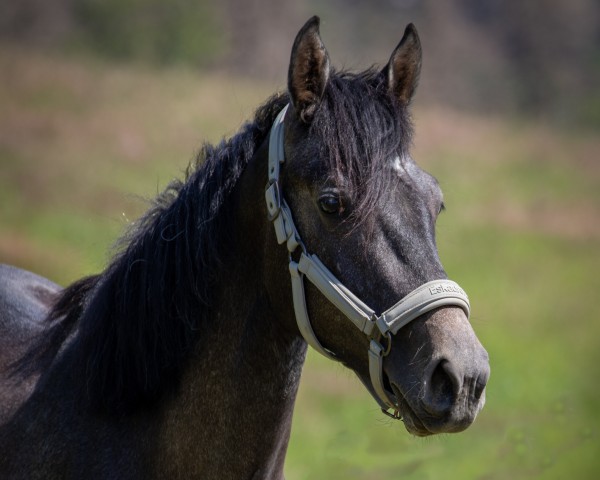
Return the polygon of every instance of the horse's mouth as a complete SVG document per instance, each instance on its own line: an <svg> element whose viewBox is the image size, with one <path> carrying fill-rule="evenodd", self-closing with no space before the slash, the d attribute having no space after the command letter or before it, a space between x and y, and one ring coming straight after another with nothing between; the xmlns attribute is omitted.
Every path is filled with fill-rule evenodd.
<svg viewBox="0 0 600 480"><path fill-rule="evenodd" d="M393 384L391 384L392 390L398 402L398 406L401 417L407 431L411 434L420 437L430 436L436 433L431 431L423 424L423 423L398 388Z"/></svg>

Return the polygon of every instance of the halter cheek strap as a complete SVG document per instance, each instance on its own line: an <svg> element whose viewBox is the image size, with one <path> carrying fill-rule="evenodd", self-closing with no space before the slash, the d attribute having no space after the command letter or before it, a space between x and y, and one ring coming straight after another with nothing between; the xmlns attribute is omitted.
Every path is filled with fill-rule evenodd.
<svg viewBox="0 0 600 480"><path fill-rule="evenodd" d="M354 294L328 270L316 255L308 253L294 224L289 207L282 196L279 184L280 165L284 163L283 122L287 106L277 116L270 133L268 171L268 181L265 191L265 197L269 220L273 222L277 240L279 244L285 243L290 254L289 269L291 277L294 310L299 330L307 343L320 353L333 360L338 360L335 354L323 346L319 341L311 325L306 304L304 285L305 277L363 333L369 341L369 371L374 397L385 413L395 418L400 418L397 396L385 389L383 375L383 359L391 350L391 336L397 333L402 327L425 313L442 306L459 306L469 318L470 306L467 295L455 282L445 279L428 282L415 289L390 308L379 315ZM301 248L300 258L296 262L291 255ZM385 348L381 343L386 338Z"/></svg>

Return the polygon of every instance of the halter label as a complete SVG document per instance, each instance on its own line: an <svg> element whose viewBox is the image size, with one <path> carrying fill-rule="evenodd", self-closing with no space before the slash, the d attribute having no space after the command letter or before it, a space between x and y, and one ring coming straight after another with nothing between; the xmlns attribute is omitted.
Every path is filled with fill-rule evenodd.
<svg viewBox="0 0 600 480"><path fill-rule="evenodd" d="M463 289L456 285L450 284L442 284L428 288L432 296L444 293L457 293L466 296L466 294Z"/></svg>

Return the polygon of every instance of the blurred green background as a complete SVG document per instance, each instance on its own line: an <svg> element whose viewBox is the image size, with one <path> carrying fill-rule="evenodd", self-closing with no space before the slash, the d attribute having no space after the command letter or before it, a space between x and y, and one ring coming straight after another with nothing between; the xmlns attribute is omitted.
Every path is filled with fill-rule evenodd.
<svg viewBox="0 0 600 480"><path fill-rule="evenodd" d="M492 370L486 406L473 426L462 434L419 439L409 436L401 425L387 420L351 373L311 352L303 374L286 466L289 480L330 478L385 479L591 479L600 478L599 298L600 236L600 6L592 0L511 2L466 0L282 1L100 0L23 0L0 3L0 261L29 269L63 284L103 268L110 257L111 246L129 222L145 210L148 200L183 172L202 142L232 135L273 90L284 89L289 51L296 32L312 13L322 15L322 34L335 66L356 69L386 62L408 21L417 24L424 48L424 67L414 112L416 127L414 157L441 181L448 209L438 220L439 249L447 272L469 291L473 308L472 324L490 354Z"/></svg>

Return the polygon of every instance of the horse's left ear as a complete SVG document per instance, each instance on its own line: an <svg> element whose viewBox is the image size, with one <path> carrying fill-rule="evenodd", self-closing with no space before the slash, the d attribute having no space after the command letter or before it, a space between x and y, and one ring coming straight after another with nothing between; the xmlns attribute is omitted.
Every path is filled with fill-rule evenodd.
<svg viewBox="0 0 600 480"><path fill-rule="evenodd" d="M406 106L410 103L416 89L418 82L421 68L422 54L421 46L417 31L412 22L406 28L402 39L392 54L388 64L383 71L387 78L390 93L401 105Z"/></svg>
<svg viewBox="0 0 600 480"><path fill-rule="evenodd" d="M288 88L293 106L302 121L306 123L310 123L320 102L329 78L330 70L329 56L320 37L319 30L320 18L314 15L302 28L297 35L292 49L288 75Z"/></svg>

